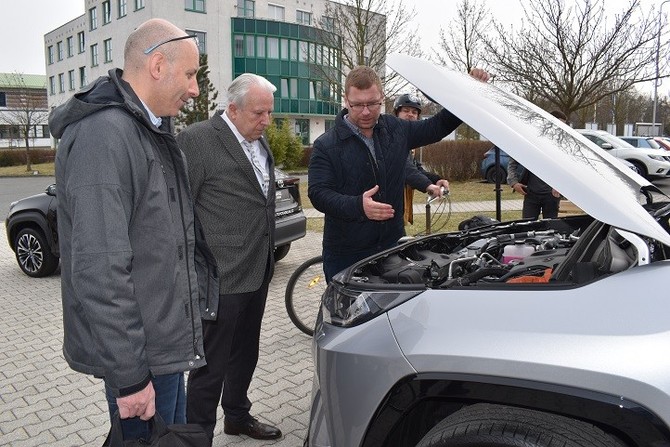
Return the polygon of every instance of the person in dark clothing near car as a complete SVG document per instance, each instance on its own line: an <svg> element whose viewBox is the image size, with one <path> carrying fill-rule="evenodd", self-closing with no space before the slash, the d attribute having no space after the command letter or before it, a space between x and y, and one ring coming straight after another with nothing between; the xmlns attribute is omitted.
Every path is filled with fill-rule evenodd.
<svg viewBox="0 0 670 447"><path fill-rule="evenodd" d="M425 170L420 162L415 156L415 149L412 149L407 161L404 197L404 221L409 224L413 224L413 197L415 189L433 196L443 196L443 189L449 191L449 183L446 179L442 179L440 175ZM394 115L402 119L413 121L419 120L422 112L422 107L418 97L412 94L401 94L394 102L393 109Z"/></svg>
<svg viewBox="0 0 670 447"><path fill-rule="evenodd" d="M208 364L190 373L188 380L187 403L187 422L201 424L212 440L217 420L217 407L221 406L224 413L224 433L231 435L245 435L257 439L276 439L283 436L278 428L259 421L250 415L251 403L248 397L248 390L258 361L261 326L270 283L274 270L275 190L274 159L263 133L270 124L274 103L274 85L263 77L245 72L234 79L228 88L226 109L207 120L190 125L177 136L177 140L187 159L191 186L197 213L217 263L220 279L218 320L203 323L204 346Z"/></svg>
<svg viewBox="0 0 670 447"><path fill-rule="evenodd" d="M511 156L508 162L508 168L507 183L512 187L513 191L523 195L522 219L538 219L541 213L543 218L554 218L558 217L561 194L546 183L536 175L527 169L523 169ZM555 117L564 122L567 122L567 117L561 112L557 110L549 112Z"/></svg>
<svg viewBox="0 0 670 447"><path fill-rule="evenodd" d="M55 162L64 333L63 354L70 367L79 372L103 378L110 416L119 411L124 439L149 439L149 420L157 411L167 424L185 423L184 372L204 365L198 281L209 279L214 282L201 285L203 291L216 284L216 276L198 275L194 261L198 256L199 240L184 160L171 131L171 120L189 100L199 94L196 75L199 68L199 52L194 38L165 20L152 18L134 30L127 39L124 51L124 70L113 69L51 113L49 124L53 135L60 140Z"/></svg>
<svg viewBox="0 0 670 447"><path fill-rule="evenodd" d="M371 67L359 66L350 71L345 80L345 108L338 115L334 126L315 140L308 171L309 178L308 195L315 208L325 214L323 242L323 265L326 278L329 282L335 273L368 256L397 244L404 231L402 211L404 198L405 170L410 149L439 141L458 127L462 121L445 109L427 120L408 121L380 112L384 101L381 79ZM475 69L470 74L479 80L487 81L489 77L485 70Z"/></svg>

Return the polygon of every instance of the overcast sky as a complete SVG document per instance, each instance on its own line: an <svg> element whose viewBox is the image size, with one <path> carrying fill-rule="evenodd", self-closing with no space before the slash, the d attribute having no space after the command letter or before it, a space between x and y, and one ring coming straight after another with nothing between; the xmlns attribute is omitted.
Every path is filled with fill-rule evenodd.
<svg viewBox="0 0 670 447"><path fill-rule="evenodd" d="M84 0L0 0L3 25L0 29L0 72L16 72L28 74L45 74L45 68L43 35L84 13ZM425 52L431 54L430 48L437 49L439 28L446 27L455 16L456 0L403 0L408 5L414 5L417 12L416 20ZM484 0L492 13L500 20L510 23L516 22L521 13L519 0ZM628 4L630 0L606 0L608 10L612 13L619 11ZM662 0L641 0L645 8L655 5L660 5ZM664 12L670 11L670 4L666 4ZM232 0L209 0L213 1L234 1Z"/></svg>

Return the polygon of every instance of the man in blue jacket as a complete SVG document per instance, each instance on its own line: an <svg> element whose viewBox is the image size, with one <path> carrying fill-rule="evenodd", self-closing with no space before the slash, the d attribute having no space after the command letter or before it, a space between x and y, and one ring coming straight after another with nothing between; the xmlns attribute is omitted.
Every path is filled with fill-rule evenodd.
<svg viewBox="0 0 670 447"><path fill-rule="evenodd" d="M458 127L462 121L447 110L443 110L430 119L418 121L403 120L391 115L380 114L384 100L380 77L371 67L359 66L350 72L345 81L345 108L336 118L335 126L315 140L309 167L309 180L308 195L314 207L326 215L323 240L323 265L328 282L334 274L356 262L379 251L392 247L403 234L403 204L406 160L410 149L439 141ZM470 74L479 80L488 81L488 73L475 68Z"/></svg>

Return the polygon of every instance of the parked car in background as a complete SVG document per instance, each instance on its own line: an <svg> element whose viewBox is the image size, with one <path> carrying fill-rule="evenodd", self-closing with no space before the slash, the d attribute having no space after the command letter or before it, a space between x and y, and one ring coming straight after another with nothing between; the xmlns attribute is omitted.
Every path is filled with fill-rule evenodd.
<svg viewBox="0 0 670 447"><path fill-rule="evenodd" d="M670 151L670 137L653 137L656 142L662 149Z"/></svg>
<svg viewBox="0 0 670 447"><path fill-rule="evenodd" d="M5 223L9 245L14 252L19 266L24 273L33 277L41 277L50 275L56 271L59 261L59 253L56 215L57 201L55 183L47 187L45 192L12 202ZM306 218L302 210L299 188L299 178L290 176L277 168L275 172L276 182L275 242L274 258L277 262L288 254L292 241L304 237L306 230Z"/></svg>
<svg viewBox="0 0 670 447"><path fill-rule="evenodd" d="M559 218L495 223L459 232L422 236L367 258L336 274L324 293L313 341L314 377L307 446L378 447L498 446L645 447L670 445L670 357L663 354L670 345L670 302L664 294L670 274L670 198L578 133L555 122L548 114L518 96L424 60L392 53L386 63L407 80L532 171L546 175L545 180L587 214Z"/></svg>
<svg viewBox="0 0 670 447"><path fill-rule="evenodd" d="M663 150L659 149L637 148L623 140L603 130L581 129L575 129L581 134L614 156L628 161L635 166L639 174L649 179L666 177L670 175L670 155Z"/></svg>
<svg viewBox="0 0 670 447"><path fill-rule="evenodd" d="M657 149L661 149L660 145L655 141L653 137L633 136L620 136L618 137L635 147L642 148Z"/></svg>
<svg viewBox="0 0 670 447"><path fill-rule="evenodd" d="M496 146L495 146L485 152L484 156L480 164L480 171L483 179L490 183L496 183L495 173L496 175L495 162L495 150ZM500 184L506 184L507 178L507 166L509 162L509 155L501 149L500 152L500 163L497 171L500 179ZM624 159L617 159L623 164L634 171L639 173L636 166ZM523 166L520 166L518 174L523 176Z"/></svg>

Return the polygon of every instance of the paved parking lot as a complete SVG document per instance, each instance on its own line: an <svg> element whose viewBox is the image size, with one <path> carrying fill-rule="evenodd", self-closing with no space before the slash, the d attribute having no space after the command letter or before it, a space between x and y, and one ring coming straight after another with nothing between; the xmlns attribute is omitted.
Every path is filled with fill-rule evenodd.
<svg viewBox="0 0 670 447"><path fill-rule="evenodd" d="M20 271L7 242L3 223L0 235L0 365L0 445L22 446L68 446L101 445L108 430L108 418L101 381L72 371L64 361L61 350L62 332L59 275L41 279L29 278ZM285 437L276 441L260 441L238 436L229 436L222 433L222 423L217 426L213 446L301 446L307 425L312 378L310 339L295 328L287 316L284 304L284 289L289 276L302 261L320 253L321 234L312 233L294 243L287 257L278 263L270 289L262 330L260 360L250 389L250 398L253 403L252 414L281 428ZM3 219L8 208L2 207Z"/></svg>

